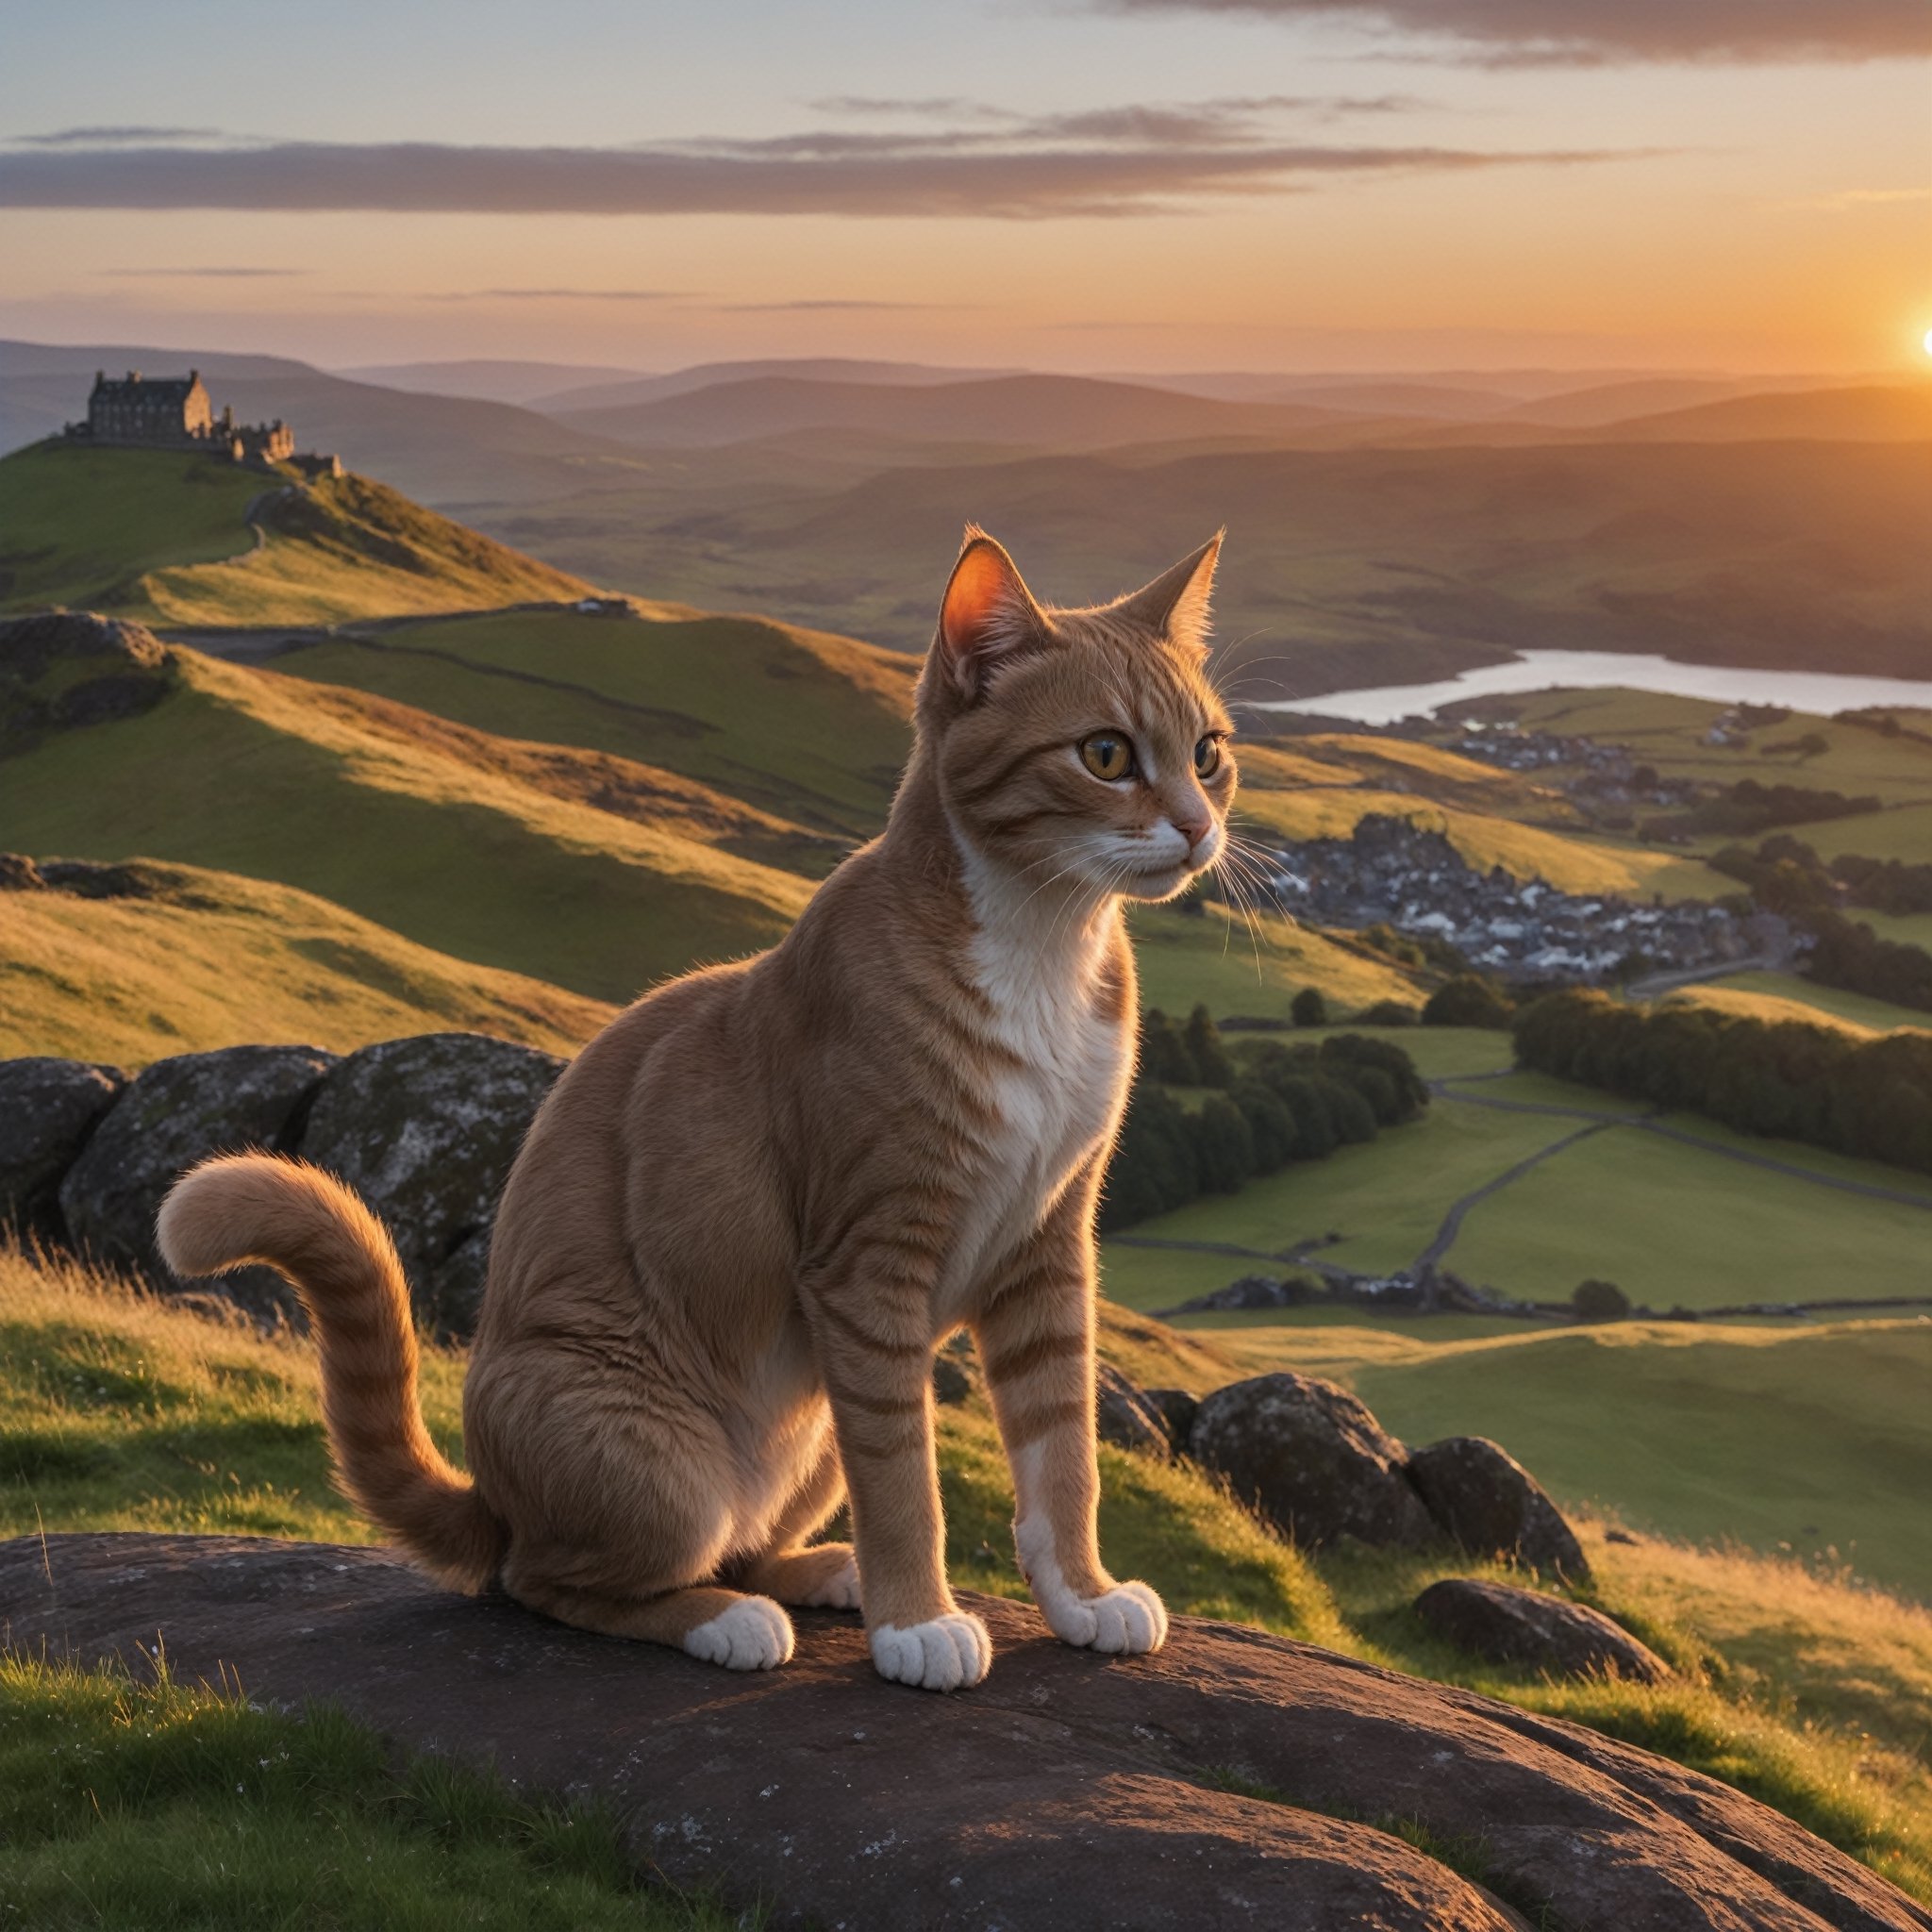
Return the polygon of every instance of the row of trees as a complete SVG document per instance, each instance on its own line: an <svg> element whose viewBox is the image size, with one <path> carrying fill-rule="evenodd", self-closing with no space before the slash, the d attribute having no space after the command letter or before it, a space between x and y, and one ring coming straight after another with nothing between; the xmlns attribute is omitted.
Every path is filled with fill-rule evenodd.
<svg viewBox="0 0 1932 1932"><path fill-rule="evenodd" d="M1107 1178L1100 1216L1102 1228L1119 1228L1186 1205L1205 1193L1233 1193L1249 1178L1275 1172L1291 1161L1324 1158L1341 1145L1372 1141L1380 1128L1413 1119L1428 1103L1428 1089L1407 1053L1391 1043L1347 1034L1326 1037L1318 1047L1272 1040L1244 1044L1237 1064L1203 1008L1182 1027L1152 1013L1143 1024L1143 1059ZM1169 1083L1215 1087L1196 1109L1187 1108L1169 1090ZM1175 1043L1189 1050L1188 1072L1227 1070L1227 1079L1176 1078L1161 1069L1181 1069Z"/></svg>
<svg viewBox="0 0 1932 1932"><path fill-rule="evenodd" d="M1744 1132L1792 1140L1932 1174L1932 1035L1905 1031L1874 1039L1801 1022L1767 1022L1692 1005L1643 1008L1622 1005L1600 991L1574 989L1546 995L1520 1012L1514 1030L1517 1061L1523 1066L1674 1108L1695 1111Z"/></svg>
<svg viewBox="0 0 1932 1932"><path fill-rule="evenodd" d="M1846 919L1837 908L1843 900L1897 914L1932 909L1932 867L1844 855L1826 865L1812 847L1787 834L1765 839L1754 853L1741 846L1724 847L1710 861L1713 867L1746 885L1757 904L1809 930L1815 941L1805 971L1816 982L1932 1012L1932 955L1917 946L1878 938L1868 925Z"/></svg>
<svg viewBox="0 0 1932 1932"><path fill-rule="evenodd" d="M1782 824L1809 823L1831 818L1863 814L1880 809L1881 802L1876 796L1844 794L1834 790L1780 783L1770 785L1746 777L1690 806L1669 824L1680 830L1747 837Z"/></svg>

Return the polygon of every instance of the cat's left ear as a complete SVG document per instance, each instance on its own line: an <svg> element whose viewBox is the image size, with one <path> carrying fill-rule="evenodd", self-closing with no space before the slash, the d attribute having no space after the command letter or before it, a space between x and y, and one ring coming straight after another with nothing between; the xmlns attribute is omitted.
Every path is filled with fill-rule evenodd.
<svg viewBox="0 0 1932 1932"><path fill-rule="evenodd" d="M1224 529L1194 553L1141 589L1117 602L1112 610L1180 644L1206 648L1210 628L1209 607L1219 551L1224 536Z"/></svg>

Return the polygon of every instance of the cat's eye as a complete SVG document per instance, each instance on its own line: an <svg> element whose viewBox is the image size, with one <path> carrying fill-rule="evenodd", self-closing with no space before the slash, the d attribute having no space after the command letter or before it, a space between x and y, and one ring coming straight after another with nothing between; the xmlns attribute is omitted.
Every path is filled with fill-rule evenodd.
<svg viewBox="0 0 1932 1932"><path fill-rule="evenodd" d="M1212 775L1219 768L1222 759L1221 741L1216 736L1208 735L1201 739L1194 747L1193 765L1196 775L1203 778Z"/></svg>
<svg viewBox="0 0 1932 1932"><path fill-rule="evenodd" d="M1134 764L1133 749L1129 741L1119 733L1102 732L1090 737L1077 747L1084 765L1096 777L1112 783L1131 775Z"/></svg>

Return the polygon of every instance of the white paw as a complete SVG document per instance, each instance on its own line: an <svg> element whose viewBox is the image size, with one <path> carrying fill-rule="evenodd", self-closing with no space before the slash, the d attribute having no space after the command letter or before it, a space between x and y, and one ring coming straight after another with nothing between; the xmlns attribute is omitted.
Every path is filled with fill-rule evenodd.
<svg viewBox="0 0 1932 1932"><path fill-rule="evenodd" d="M978 1618L956 1611L904 1629L886 1624L871 1630L870 1644L875 1667L885 1679L946 1692L977 1685L987 1674L992 1658L990 1633Z"/></svg>
<svg viewBox="0 0 1932 1932"><path fill-rule="evenodd" d="M860 1604L859 1585L856 1558L848 1557L842 1567L816 1587L802 1601L804 1607L824 1607L838 1609L858 1609Z"/></svg>
<svg viewBox="0 0 1932 1932"><path fill-rule="evenodd" d="M1145 1583L1128 1581L1091 1598L1082 1598L1070 1591L1042 1600L1041 1606L1053 1631L1063 1642L1109 1654L1141 1654L1159 1650L1167 1640L1168 1617L1158 1595Z"/></svg>
<svg viewBox="0 0 1932 1932"><path fill-rule="evenodd" d="M794 1639L791 1623L781 1606L763 1596L746 1596L730 1605L724 1611L687 1632L682 1646L694 1657L736 1671L769 1670L787 1662L793 1654Z"/></svg>

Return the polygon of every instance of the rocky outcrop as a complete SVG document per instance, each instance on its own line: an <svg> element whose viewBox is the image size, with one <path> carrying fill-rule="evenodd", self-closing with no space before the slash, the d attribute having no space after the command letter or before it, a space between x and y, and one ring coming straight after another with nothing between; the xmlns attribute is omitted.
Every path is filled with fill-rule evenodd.
<svg viewBox="0 0 1932 1932"><path fill-rule="evenodd" d="M1589 1579L1589 1565L1575 1535L1541 1485L1497 1444L1481 1437L1453 1437L1409 1453L1407 1473L1432 1516L1469 1554L1510 1561L1574 1582Z"/></svg>
<svg viewBox="0 0 1932 1932"><path fill-rule="evenodd" d="M1150 1397L1121 1371L1103 1361L1096 1369L1096 1431L1100 1440L1129 1450L1168 1459L1174 1449L1165 1415Z"/></svg>
<svg viewBox="0 0 1932 1932"><path fill-rule="evenodd" d="M1226 1475L1236 1493L1286 1535L1307 1547L1321 1548L1347 1536L1375 1546L1421 1547L1435 1540L1438 1528L1406 1474L1407 1452L1357 1398L1332 1384L1291 1373L1275 1373L1223 1388L1201 1400L1187 1446L1194 1458Z"/></svg>
<svg viewBox="0 0 1932 1932"><path fill-rule="evenodd" d="M1877 1877L1765 1807L1715 1781L1576 1726L1263 1634L1180 1617L1158 1657L1112 1659L1054 1643L1026 1607L973 1597L999 1649L987 1684L948 1699L883 1684L872 1671L856 1618L800 1612L797 1657L773 1674L729 1674L669 1650L574 1633L501 1600L451 1597L378 1551L257 1541L142 1536L58 1536L0 1545L0 1594L16 1645L146 1668L158 1637L178 1677L214 1681L225 1666L263 1703L335 1700L402 1744L488 1762L527 1786L595 1796L617 1816L637 1862L679 1886L715 1886L731 1907L768 1902L767 1924L1048 1932L1265 1927L1271 1932L1498 1932L1558 1924L1569 1932L1926 1932L1932 1920ZM1456 1847L1453 1871L1414 1841Z"/></svg>
<svg viewBox="0 0 1932 1932"><path fill-rule="evenodd" d="M108 1267L137 1274L164 1288L176 1285L154 1245L154 1221L161 1200L181 1172L212 1153L251 1149L287 1150L299 1139L301 1116L336 1057L317 1048L297 1046L241 1046L158 1060L133 1080L109 1108L59 1186L60 1208L73 1245ZM287 1290L267 1269L250 1269L222 1279L221 1291L251 1308L283 1306Z"/></svg>
<svg viewBox="0 0 1932 1932"><path fill-rule="evenodd" d="M1434 1633L1461 1649L1492 1661L1526 1665L1556 1676L1616 1675L1648 1683L1661 1682L1674 1674L1665 1661L1609 1617L1586 1606L1507 1585L1475 1579L1451 1578L1433 1584L1415 1600L1414 1611Z"/></svg>
<svg viewBox="0 0 1932 1932"><path fill-rule="evenodd" d="M165 698L175 680L174 658L166 647L142 625L79 612L56 611L0 620L0 745L31 743L44 732L140 714Z"/></svg>
<svg viewBox="0 0 1932 1932"><path fill-rule="evenodd" d="M1198 1399L1186 1391L1175 1388L1158 1387L1142 1391L1144 1396L1162 1415L1173 1450L1177 1455L1187 1452L1199 1407Z"/></svg>
<svg viewBox="0 0 1932 1932"><path fill-rule="evenodd" d="M556 1056L475 1033L443 1033L399 1038L365 1048L342 1059L318 1091L299 1145L303 1158L339 1175L382 1215L395 1240L423 1320L444 1337L468 1335L480 1299L490 1227L501 1191L531 1120L565 1063Z"/></svg>
<svg viewBox="0 0 1932 1932"><path fill-rule="evenodd" d="M51 1245L70 1240L59 1208L59 1184L126 1083L119 1069L53 1058L30 1058L0 1061L0 1225Z"/></svg>

